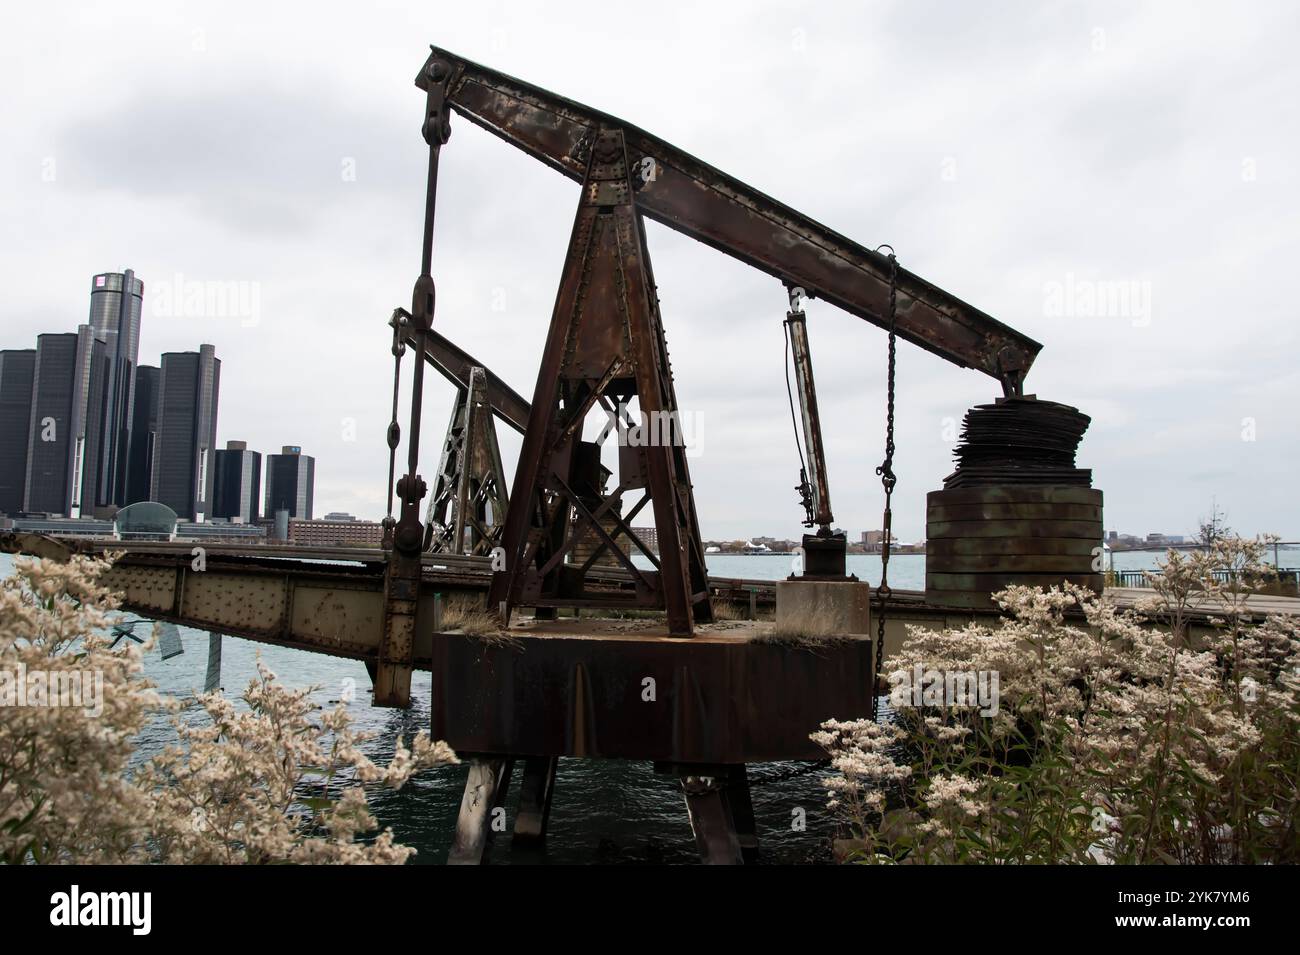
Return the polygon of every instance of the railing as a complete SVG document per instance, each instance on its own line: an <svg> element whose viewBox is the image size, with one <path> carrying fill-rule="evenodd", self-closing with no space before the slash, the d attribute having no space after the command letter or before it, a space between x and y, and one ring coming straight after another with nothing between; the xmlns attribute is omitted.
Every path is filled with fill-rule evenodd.
<svg viewBox="0 0 1300 955"><path fill-rule="evenodd" d="M1149 574L1159 575L1160 571L1126 570L1111 570L1106 573L1108 585L1117 587L1138 588L1148 588L1152 586ZM1277 582L1283 585L1300 588L1300 569L1292 568L1270 568L1277 578L1270 577L1269 582ZM1228 583L1231 579L1231 571L1216 571L1212 574L1217 581Z"/></svg>

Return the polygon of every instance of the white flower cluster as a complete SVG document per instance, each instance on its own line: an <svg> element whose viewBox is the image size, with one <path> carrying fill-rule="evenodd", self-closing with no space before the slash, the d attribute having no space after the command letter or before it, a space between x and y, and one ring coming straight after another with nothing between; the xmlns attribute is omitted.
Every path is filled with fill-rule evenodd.
<svg viewBox="0 0 1300 955"><path fill-rule="evenodd" d="M415 850L397 845L387 829L368 843L358 837L377 828L368 806L364 783L400 787L419 769L457 761L450 748L419 733L409 750L399 738L393 758L382 768L361 752L365 737L352 731L345 707L323 712L310 700L311 689L286 689L263 664L247 689L242 707L216 693L199 698L209 720L199 725L174 721L182 744L168 749L131 774L128 770L137 736L153 715L176 708L158 695L141 673L141 649L128 641L114 649L103 635L114 621L117 599L97 582L112 561L76 556L66 563L18 557L14 574L0 585L0 669L103 674L102 711L50 706L0 706L0 862L331 863L404 863Z"/></svg>
<svg viewBox="0 0 1300 955"><path fill-rule="evenodd" d="M1007 616L997 623L937 631L916 627L890 665L899 670L999 673L1001 704L995 711L950 702L898 709L891 724L828 721L812 738L830 754L837 775L827 782L833 804L868 858L949 861L1085 861L1089 858L1144 862L1298 861L1296 792L1300 784L1300 692L1300 627L1294 617L1253 620L1247 598L1268 580L1263 541L1220 539L1200 553L1170 552L1162 574L1153 575L1153 600L1139 612L1122 612L1087 590L1068 585L1046 591L1016 586L996 595ZM1197 609L1218 611L1219 627L1192 626Z"/></svg>

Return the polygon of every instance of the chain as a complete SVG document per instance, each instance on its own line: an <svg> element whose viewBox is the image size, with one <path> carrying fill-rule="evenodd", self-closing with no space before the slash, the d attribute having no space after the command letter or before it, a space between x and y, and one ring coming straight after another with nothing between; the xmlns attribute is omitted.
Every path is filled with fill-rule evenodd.
<svg viewBox="0 0 1300 955"><path fill-rule="evenodd" d="M891 496L897 481L893 468L895 421L896 347L897 266L896 256L892 247L885 245L879 248L889 248L890 279L887 376L887 402L885 456L881 465L876 468L876 474L880 476L884 492L884 507L882 525L882 568L881 581L877 591L879 595L879 611L877 615L877 636L873 677L878 681L882 665L885 634L885 608L891 592L888 582L888 566L892 533L892 517ZM872 688L872 719L877 717L878 699L877 686Z"/></svg>
<svg viewBox="0 0 1300 955"><path fill-rule="evenodd" d="M396 454L400 441L401 428L398 421L401 365L402 357L406 350L405 331L409 324L409 314L401 308L394 310L389 323L393 329L393 342L391 348L394 360L392 415L387 433L387 441L390 453L389 470L387 489L387 513L383 522L385 547L392 547L391 535L396 522L393 516L393 499L395 475Z"/></svg>

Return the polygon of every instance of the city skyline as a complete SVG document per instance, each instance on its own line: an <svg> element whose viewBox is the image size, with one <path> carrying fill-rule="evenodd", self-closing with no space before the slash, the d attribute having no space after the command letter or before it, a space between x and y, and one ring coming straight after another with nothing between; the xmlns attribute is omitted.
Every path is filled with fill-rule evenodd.
<svg viewBox="0 0 1300 955"><path fill-rule="evenodd" d="M45 331L37 334L34 348L0 347L0 515L49 515L70 519L107 517L129 504L150 500L167 505L183 520L202 522L211 518L256 524L260 502L261 454L246 450L246 442L230 439L224 452L216 447L221 363L212 344L202 343L196 351L164 351L157 366L138 364L144 282L130 269L92 275L89 319L70 332ZM315 459L301 454L290 481L290 517L311 519ZM219 475L227 478L226 503L216 512ZM270 509L275 482L268 476L266 501ZM300 455L301 447L283 445L283 454ZM236 455L229 468L221 468L222 455Z"/></svg>
<svg viewBox="0 0 1300 955"><path fill-rule="evenodd" d="M424 146L410 112L421 108L410 67L431 40L641 125L869 246L890 241L904 265L1045 344L1027 390L1092 415L1078 455L1106 496L1107 525L1190 533L1216 496L1234 528L1300 538L1300 521L1286 491L1300 462L1300 425L1291 414L1299 330L1253 275L1285 274L1299 249L1277 229L1272 210L1296 204L1300 187L1283 160L1300 136L1269 113L1271 85L1297 73L1284 42L1297 14L1283 5L1262 5L1254 16L1206 26L1138 10L990 19L956 8L930 48L936 60L927 84L902 84L897 36L927 33L923 8L832 14L776 9L736 22L726 70L710 54L722 15L696 10L646 18L646 50L673 48L703 66L703 86L729 101L726 115L649 55L597 48L583 65L550 55L560 36L542 13L521 7L491 29L453 10L432 24L419 13L390 10L295 45L293 17L257 8L262 30L246 32L180 13L143 17L122 41L112 96L91 106L77 92L106 67L95 30L65 13L18 12L28 43L0 66L8 79L55 70L69 80L13 119L23 145L5 159L4 195L14 220L41 225L7 249L6 267L31 280L7 283L6 338L19 343L85 309L78 290L103 261L127 261L150 280L141 345L146 355L211 341L227 363L221 431L267 453L289 439L313 450L323 466L317 493L322 508L380 517L385 511L391 370L387 316L408 299L418 267ZM692 473L704 535L798 534L797 467L783 380L781 286L650 222L647 226L681 404L703 424ZM433 273L439 289L437 327L523 394L531 395L577 197L572 184L456 117L443 161ZM878 527L882 500L874 470L883 455L884 335L815 298L807 306L837 524L850 529ZM899 351L896 531L907 541L924 536L925 494L943 484L962 414L995 396L994 384L904 344ZM442 381L428 387L421 470L427 481L454 396ZM358 42L374 53L364 70L343 66ZM502 455L511 474L519 442L501 432ZM1217 80L1187 81L1214 62Z"/></svg>
<svg viewBox="0 0 1300 955"><path fill-rule="evenodd" d="M147 430L151 422L149 397L143 405L135 405L135 394L142 378L146 393L161 387L160 367L138 364L138 341L141 331L141 312L138 306L130 316L129 336L119 336L117 328L109 324L109 318L120 310L116 300L107 308L100 297L106 291L120 294L126 276L131 277L135 287L142 291L133 298L143 298L143 283L130 268L121 273L96 273L92 278L91 321L77 326L77 332L48 332L38 335L38 349L0 346L0 356L9 356L11 365L30 352L33 368L25 374L37 380L40 339L61 340L76 370L70 379L66 395L62 385L57 386L59 400L79 404L80 412L72 414L74 430L79 427L87 438L95 434L87 429L86 417L97 413L106 424L115 418L111 398L117 388L123 415L134 427L121 436L121 449L128 452L119 459L110 455L114 442L100 441L88 449L75 476L77 486L74 490L71 470L66 485L42 488L36 492L35 503L52 503L61 493L73 503L71 508L89 516L95 505L120 494L121 504L171 497L178 514L201 520L205 518L229 519L215 510L218 455L235 452L255 457L259 464L256 481L265 497L260 518L265 521L273 520L271 464L276 459L301 453L301 446L282 446L282 454L262 453L248 448L248 441L226 438L226 448L219 448L216 389L222 362L215 358L215 346L203 343L198 352L168 352L159 357L192 358L196 364L189 374L203 380L208 397L197 396L198 403L207 402L208 408L203 413L193 406L184 413L212 417L204 429L201 448L196 444L187 451L197 462L194 474L202 474L203 487L193 496L193 507L185 508L179 491L160 491L156 480L149 480L155 460L154 435ZM307 473L300 478L295 464L289 512L292 520L311 520L315 482L315 456L301 455L301 462ZM1206 515L1198 511L1179 532L1142 532L1134 537L1191 538ZM780 533L770 535L743 528L738 535L704 535L717 540L783 539ZM5 389L16 394L12 367L6 383L0 361L0 409L5 400ZM133 370L131 387L128 392L114 372L119 363ZM224 302L237 301L238 291L208 288L203 293L208 296L218 295ZM143 460L149 463L142 486L149 489L143 494L132 485L138 477L138 463ZM256 513L259 505L247 508L248 489L240 483L234 493L245 502L240 510ZM0 512L5 512L5 471L12 467L12 459L8 467L0 470ZM22 492L30 497L32 484L30 459ZM250 458L240 460L241 481L248 480ZM900 545L924 539L923 528L916 538L898 537ZM1113 531L1107 519L1107 540L1113 535L1130 536L1130 532ZM4 412L0 410L0 437L4 436ZM790 530L788 540L797 540L801 530ZM853 529L851 538L868 533L866 529ZM380 520L382 511L372 517L367 513L363 520ZM344 430L355 429L355 424L344 420ZM58 452L66 457L68 452L60 442ZM152 402L152 415L157 413L157 400ZM124 347L118 345L119 339L132 343ZM1226 519L1232 516L1223 510L1219 516ZM260 469L264 457L265 481ZM68 468L76 468L76 462L69 461ZM39 417L32 408L33 422ZM291 478L287 469L282 480ZM123 320L128 320L127 312L121 312ZM98 437L108 434L102 429ZM1212 501L1211 511L1218 506Z"/></svg>

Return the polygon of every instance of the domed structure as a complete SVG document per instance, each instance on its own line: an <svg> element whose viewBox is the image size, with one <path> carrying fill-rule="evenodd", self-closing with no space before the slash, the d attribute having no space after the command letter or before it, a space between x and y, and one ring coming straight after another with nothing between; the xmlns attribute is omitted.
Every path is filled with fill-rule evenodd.
<svg viewBox="0 0 1300 955"><path fill-rule="evenodd" d="M117 511L114 520L114 535L118 540L172 540L175 536L178 517L173 509L164 504L151 501L142 501L124 507Z"/></svg>

